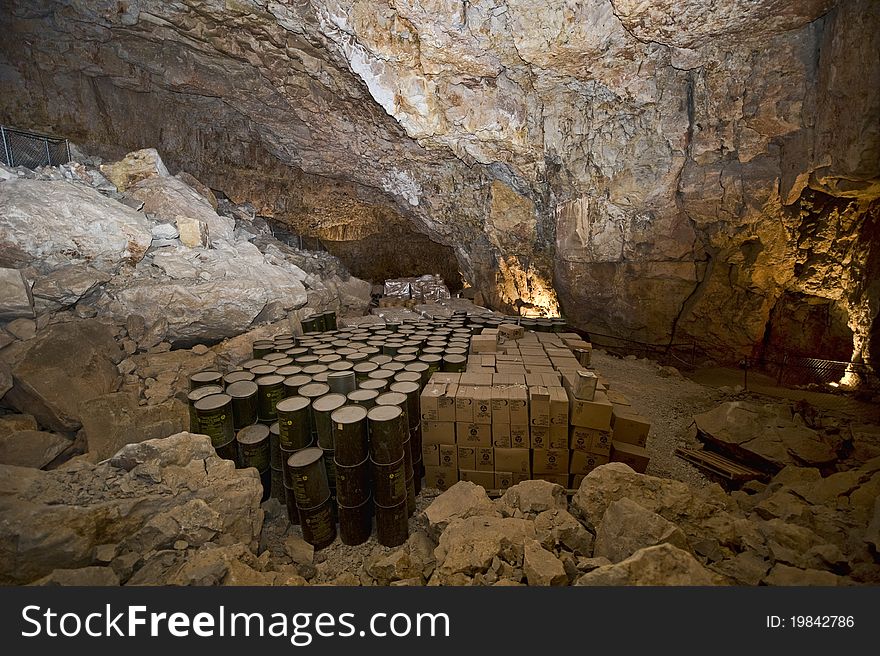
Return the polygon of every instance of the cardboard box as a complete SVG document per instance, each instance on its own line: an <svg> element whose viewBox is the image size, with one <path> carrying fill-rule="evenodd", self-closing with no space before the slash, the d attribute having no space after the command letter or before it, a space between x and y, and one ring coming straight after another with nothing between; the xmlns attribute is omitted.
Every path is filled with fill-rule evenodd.
<svg viewBox="0 0 880 656"><path fill-rule="evenodd" d="M544 449L549 448L550 432L550 426L530 426L530 447L534 449Z"/></svg>
<svg viewBox="0 0 880 656"><path fill-rule="evenodd" d="M453 422L443 422L423 421L421 425L422 431L422 440L423 444L437 444L435 445L454 443L456 436L456 424Z"/></svg>
<svg viewBox="0 0 880 656"><path fill-rule="evenodd" d="M534 474L533 478L540 480L544 480L567 488L569 477L568 473L562 474L542 473L540 474Z"/></svg>
<svg viewBox="0 0 880 656"><path fill-rule="evenodd" d="M440 421L439 416L440 401L444 396L446 392L446 384L437 384L429 382L422 391L420 397L420 413L421 419L431 421Z"/></svg>
<svg viewBox="0 0 880 656"><path fill-rule="evenodd" d="M583 369L579 369L570 374L565 377L564 384L567 390L571 396L577 399L588 401L593 401L597 390L598 378L595 373Z"/></svg>
<svg viewBox="0 0 880 656"><path fill-rule="evenodd" d="M632 444L641 447L645 446L651 425L649 419L635 414L612 412L612 423L613 437L614 441Z"/></svg>
<svg viewBox="0 0 880 656"><path fill-rule="evenodd" d="M481 471L460 469L459 474L460 480L469 481L488 489L494 489L495 481L495 475L494 471Z"/></svg>
<svg viewBox="0 0 880 656"><path fill-rule="evenodd" d="M609 456L601 454L587 453L580 451L571 451L569 472L573 474L586 474L602 464L607 464L610 460Z"/></svg>
<svg viewBox="0 0 880 656"><path fill-rule="evenodd" d="M516 474L521 474L528 475L531 473L530 450L526 448L494 448L494 455L495 469L498 471L509 471Z"/></svg>
<svg viewBox="0 0 880 656"><path fill-rule="evenodd" d="M554 474L569 473L569 449L534 449L532 455L532 470L534 474Z"/></svg>
<svg viewBox="0 0 880 656"><path fill-rule="evenodd" d="M429 384L435 383L458 384L460 380L461 373L439 372L440 371L433 373L429 381Z"/></svg>
<svg viewBox="0 0 880 656"><path fill-rule="evenodd" d="M526 370L524 366L520 364L508 363L499 363L496 367L496 372L509 375L522 375L526 374Z"/></svg>
<svg viewBox="0 0 880 656"><path fill-rule="evenodd" d="M510 439L511 447L516 448L530 448L531 444L530 427L528 424L510 424Z"/></svg>
<svg viewBox="0 0 880 656"><path fill-rule="evenodd" d="M492 373L475 373L470 371L461 374L460 385L465 385L477 387L485 386L486 387L491 386L494 374Z"/></svg>
<svg viewBox="0 0 880 656"><path fill-rule="evenodd" d="M457 456L458 467L461 469L466 469L475 470L477 459L476 455L477 451L477 447L467 446L459 446L457 448L458 455Z"/></svg>
<svg viewBox="0 0 880 656"><path fill-rule="evenodd" d="M537 386L533 387L529 387L529 422L531 426L550 426L550 397L548 389L543 386Z"/></svg>
<svg viewBox="0 0 880 656"><path fill-rule="evenodd" d="M552 387L561 387L561 374L557 371L550 373L544 373L540 374L543 380L543 385L549 388Z"/></svg>
<svg viewBox="0 0 880 656"><path fill-rule="evenodd" d="M479 471L495 471L494 451L494 447L477 447L476 452L476 465L475 469Z"/></svg>
<svg viewBox="0 0 880 656"><path fill-rule="evenodd" d="M455 421L456 413L456 401L458 389L458 384L454 383L450 383L446 385L445 394L439 399L438 406L438 417L437 421L451 422Z"/></svg>
<svg viewBox="0 0 880 656"><path fill-rule="evenodd" d="M523 337L525 333L523 327L515 324L501 324L498 328L499 335L505 340L517 340Z"/></svg>
<svg viewBox="0 0 880 656"><path fill-rule="evenodd" d="M492 441L494 447L510 448L512 446L511 439L511 435L510 431L511 427L509 424L493 423L492 426Z"/></svg>
<svg viewBox="0 0 880 656"><path fill-rule="evenodd" d="M474 423L483 424L492 424L492 415L493 393L492 387L484 386L474 387Z"/></svg>
<svg viewBox="0 0 880 656"><path fill-rule="evenodd" d="M471 446L485 446L487 447L492 446L492 432L490 424L481 424L462 422L456 422L456 443L460 445Z"/></svg>
<svg viewBox="0 0 880 656"><path fill-rule="evenodd" d="M567 423L564 425L551 425L549 428L549 435L547 441L547 447L551 449L565 449L569 448L569 427Z"/></svg>
<svg viewBox="0 0 880 656"><path fill-rule="evenodd" d="M512 386L516 385L523 386L525 383L525 374L500 373L500 372L493 377L493 385L508 386Z"/></svg>
<svg viewBox="0 0 880 656"><path fill-rule="evenodd" d="M573 426L571 429L569 446L573 450L589 453L610 455L612 436L611 432Z"/></svg>
<svg viewBox="0 0 880 656"><path fill-rule="evenodd" d="M454 444L443 444L438 446L438 454L441 467L451 467L458 468L459 466L458 453L457 455L458 447Z"/></svg>
<svg viewBox="0 0 880 656"><path fill-rule="evenodd" d="M508 395L508 388L494 385L491 389L492 417L492 423L506 424L510 424L510 417Z"/></svg>
<svg viewBox="0 0 880 656"><path fill-rule="evenodd" d="M496 365L496 355L480 355L480 366L485 367L494 368Z"/></svg>
<svg viewBox="0 0 880 656"><path fill-rule="evenodd" d="M612 444L611 455L611 461L622 462L628 465L634 470L644 474L649 463L650 458L647 450L643 447L626 443L614 441Z"/></svg>
<svg viewBox="0 0 880 656"><path fill-rule="evenodd" d="M455 422L462 422L473 423L474 419L474 387L464 384L460 384L457 389L455 400L456 415Z"/></svg>
<svg viewBox="0 0 880 656"><path fill-rule="evenodd" d="M513 484L513 472L494 472L495 484L495 489L504 490L512 486Z"/></svg>
<svg viewBox="0 0 880 656"><path fill-rule="evenodd" d="M525 387L516 386L508 388L508 408L511 425L527 425L530 423L529 410L529 402L528 389Z"/></svg>
<svg viewBox="0 0 880 656"><path fill-rule="evenodd" d="M422 461L425 466L432 466L436 467L440 466L439 445L437 444L427 444L423 442L422 445Z"/></svg>
<svg viewBox="0 0 880 656"><path fill-rule="evenodd" d="M572 425L601 430L610 430L611 426L612 406L603 392L597 392L593 401L586 401L570 397L570 421Z"/></svg>
<svg viewBox="0 0 880 656"><path fill-rule="evenodd" d="M454 469L441 467L425 466L425 488L435 488L444 491L459 481L458 469Z"/></svg>
<svg viewBox="0 0 880 656"><path fill-rule="evenodd" d="M555 425L568 427L569 423L569 403L566 391L561 386L547 387L549 394L549 417L551 426Z"/></svg>
<svg viewBox="0 0 880 656"><path fill-rule="evenodd" d="M475 354L493 353L497 350L498 342L497 335L475 335L471 337L470 344L470 353Z"/></svg>
<svg viewBox="0 0 880 656"><path fill-rule="evenodd" d="M512 472L512 485L515 485L521 482L531 479L531 473L527 474L523 473Z"/></svg>

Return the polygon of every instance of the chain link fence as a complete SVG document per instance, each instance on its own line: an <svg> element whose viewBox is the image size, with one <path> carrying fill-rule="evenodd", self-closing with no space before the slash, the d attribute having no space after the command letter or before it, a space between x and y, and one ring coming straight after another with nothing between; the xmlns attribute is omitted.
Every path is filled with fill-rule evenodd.
<svg viewBox="0 0 880 656"><path fill-rule="evenodd" d="M42 166L56 166L70 162L70 151L69 144L66 139L37 134L0 125L0 138L2 142L0 149L0 160L5 165L11 167L23 166L30 169L35 169Z"/></svg>

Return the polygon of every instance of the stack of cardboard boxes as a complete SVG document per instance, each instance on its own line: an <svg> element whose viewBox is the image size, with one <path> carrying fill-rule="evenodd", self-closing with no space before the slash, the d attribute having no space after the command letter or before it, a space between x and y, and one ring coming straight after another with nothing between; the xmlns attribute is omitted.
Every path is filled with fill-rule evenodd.
<svg viewBox="0 0 880 656"><path fill-rule="evenodd" d="M623 461L642 473L649 462L644 446L651 423L631 412L626 397L613 393L589 367L590 345L575 334L525 333L520 326L504 325L473 336L466 373L435 373L421 395L422 442L427 486L445 489L459 480L468 480L490 489L503 489L527 479L540 478L575 489L589 470L613 460Z"/></svg>

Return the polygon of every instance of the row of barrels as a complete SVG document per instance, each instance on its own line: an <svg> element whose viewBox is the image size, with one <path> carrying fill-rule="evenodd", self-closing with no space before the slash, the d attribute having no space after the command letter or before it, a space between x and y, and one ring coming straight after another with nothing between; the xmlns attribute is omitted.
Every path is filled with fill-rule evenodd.
<svg viewBox="0 0 880 656"><path fill-rule="evenodd" d="M252 358L226 374L202 371L191 376L191 431L210 435L219 455L234 460L239 467L254 466L260 471L266 498L270 493L286 503L290 520L301 524L304 537L319 548L333 541L338 520L341 541L357 545L370 537L374 511L379 542L389 547L407 539L407 516L413 512L424 470L421 462L420 391L436 370L463 371L470 332L461 321L440 321L399 325L390 324L306 334L297 338L285 336L254 343ZM313 484L297 487L296 471L307 471Z"/></svg>

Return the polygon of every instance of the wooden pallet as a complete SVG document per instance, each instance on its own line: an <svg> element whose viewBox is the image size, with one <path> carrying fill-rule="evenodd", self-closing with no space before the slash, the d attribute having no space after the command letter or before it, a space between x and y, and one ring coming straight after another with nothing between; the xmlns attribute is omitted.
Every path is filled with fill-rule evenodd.
<svg viewBox="0 0 880 656"><path fill-rule="evenodd" d="M755 479L763 479L767 476L762 472L745 466L740 463L713 452L702 449L677 448L674 454L702 469L731 482L740 483Z"/></svg>

